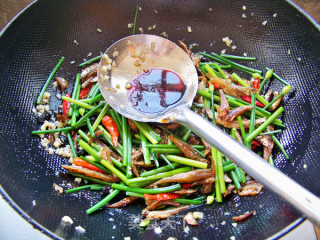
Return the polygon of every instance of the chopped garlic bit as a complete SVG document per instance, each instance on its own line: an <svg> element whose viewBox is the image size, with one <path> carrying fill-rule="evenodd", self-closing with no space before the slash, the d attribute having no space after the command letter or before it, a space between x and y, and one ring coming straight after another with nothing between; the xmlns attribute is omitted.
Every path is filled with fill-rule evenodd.
<svg viewBox="0 0 320 240"><path fill-rule="evenodd" d="M274 12L273 17L277 17L277 13L275 13Z"/></svg>
<svg viewBox="0 0 320 240"><path fill-rule="evenodd" d="M237 48L237 47L238 46L234 45L231 47L233 50Z"/></svg>
<svg viewBox="0 0 320 240"><path fill-rule="evenodd" d="M231 236L230 239L231 240L235 240L236 239L235 236Z"/></svg>
<svg viewBox="0 0 320 240"><path fill-rule="evenodd" d="M300 62L301 61L301 57L299 57L296 59Z"/></svg>
<svg viewBox="0 0 320 240"><path fill-rule="evenodd" d="M55 190L58 194L62 194L63 192L63 188L58 185L55 183L53 185Z"/></svg>
<svg viewBox="0 0 320 240"><path fill-rule="evenodd" d="M184 229L185 234L186 233L189 233L190 229L187 225Z"/></svg>
<svg viewBox="0 0 320 240"><path fill-rule="evenodd" d="M244 4L242 8L244 10L246 10L246 6Z"/></svg>
<svg viewBox="0 0 320 240"><path fill-rule="evenodd" d="M154 11L157 15L158 13L158 12L155 8Z"/></svg>
<svg viewBox="0 0 320 240"><path fill-rule="evenodd" d="M117 57L119 54L118 50L117 52L116 50L113 54L113 57Z"/></svg>
<svg viewBox="0 0 320 240"><path fill-rule="evenodd" d="M75 229L78 233L82 234L85 233L85 230L82 226L78 225L80 226L76 226Z"/></svg>
<svg viewBox="0 0 320 240"><path fill-rule="evenodd" d="M161 226L154 228L154 232L158 234L162 233L162 231L160 227Z"/></svg>
<svg viewBox="0 0 320 240"><path fill-rule="evenodd" d="M68 216L64 216L61 220L63 222L67 224L73 225L71 224L73 224L73 220Z"/></svg>
<svg viewBox="0 0 320 240"><path fill-rule="evenodd" d="M156 25L153 25L152 28L155 29L156 27Z"/></svg>
<svg viewBox="0 0 320 240"><path fill-rule="evenodd" d="M306 163L305 165L304 163L303 168L306 169L307 167Z"/></svg>
<svg viewBox="0 0 320 240"><path fill-rule="evenodd" d="M50 98L51 94L49 92L45 92L42 99L41 104L45 104L49 103Z"/></svg>
<svg viewBox="0 0 320 240"><path fill-rule="evenodd" d="M244 51L243 56L247 57L248 56L246 52L245 53Z"/></svg>
<svg viewBox="0 0 320 240"><path fill-rule="evenodd" d="M192 33L190 32L192 32L191 26L188 26L187 28L188 32Z"/></svg>
<svg viewBox="0 0 320 240"><path fill-rule="evenodd" d="M87 55L87 57L91 57L92 56L92 52L89 52Z"/></svg>
<svg viewBox="0 0 320 240"><path fill-rule="evenodd" d="M214 9L210 8L209 7L209 11L212 11Z"/></svg>
<svg viewBox="0 0 320 240"><path fill-rule="evenodd" d="M143 34L143 32L144 32L142 27L141 26L138 30Z"/></svg>
<svg viewBox="0 0 320 240"><path fill-rule="evenodd" d="M221 225L226 225L226 221L222 221L224 222L221 222Z"/></svg>
<svg viewBox="0 0 320 240"><path fill-rule="evenodd" d="M36 206L36 200L34 200L33 199L32 204L33 207Z"/></svg>
<svg viewBox="0 0 320 240"><path fill-rule="evenodd" d="M203 212L193 212L193 217L196 219L203 219L204 215Z"/></svg>
<svg viewBox="0 0 320 240"><path fill-rule="evenodd" d="M262 25L266 25L268 21L266 19L263 23L262 21Z"/></svg>
<svg viewBox="0 0 320 240"><path fill-rule="evenodd" d="M130 235L129 237L124 237L124 240L131 240L131 239Z"/></svg>
<svg viewBox="0 0 320 240"><path fill-rule="evenodd" d="M152 30L152 29L151 25L150 27L148 27L147 31L148 29L148 31Z"/></svg>
<svg viewBox="0 0 320 240"><path fill-rule="evenodd" d="M247 17L243 12L242 17L242 18L246 18Z"/></svg>
<svg viewBox="0 0 320 240"><path fill-rule="evenodd" d="M237 227L237 223L232 223L232 225L233 227Z"/></svg>
<svg viewBox="0 0 320 240"><path fill-rule="evenodd" d="M139 5L139 9L141 12L142 9Z"/></svg>
<svg viewBox="0 0 320 240"><path fill-rule="evenodd" d="M226 49L224 49L221 51L221 55L224 55L226 53Z"/></svg>
<svg viewBox="0 0 320 240"><path fill-rule="evenodd" d="M103 31L99 28L95 29L97 30L97 32L101 33Z"/></svg>
<svg viewBox="0 0 320 240"><path fill-rule="evenodd" d="M73 40L73 41L76 45L80 45L79 44L77 41L78 40Z"/></svg>
<svg viewBox="0 0 320 240"><path fill-rule="evenodd" d="M128 28L132 28L133 26L133 24L132 23L128 23Z"/></svg>
<svg viewBox="0 0 320 240"><path fill-rule="evenodd" d="M222 38L222 40L225 44L226 43L227 46L230 47L231 47L232 41L233 40L229 39L229 37L226 37Z"/></svg>
<svg viewBox="0 0 320 240"><path fill-rule="evenodd" d="M76 62L73 60L69 62L71 63L69 64L74 64Z"/></svg>
<svg viewBox="0 0 320 240"><path fill-rule="evenodd" d="M163 32L159 35L162 35L164 37L168 37L168 34L165 32Z"/></svg>
<svg viewBox="0 0 320 240"><path fill-rule="evenodd" d="M288 49L288 55L290 55L290 49Z"/></svg>
<svg viewBox="0 0 320 240"><path fill-rule="evenodd" d="M81 183L82 179L83 178L77 177L74 179L74 183L75 182L79 184Z"/></svg>

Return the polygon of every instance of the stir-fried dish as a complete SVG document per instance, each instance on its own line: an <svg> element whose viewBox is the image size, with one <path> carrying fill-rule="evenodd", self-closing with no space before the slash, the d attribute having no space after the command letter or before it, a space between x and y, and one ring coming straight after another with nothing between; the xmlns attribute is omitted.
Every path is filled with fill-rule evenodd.
<svg viewBox="0 0 320 240"><path fill-rule="evenodd" d="M231 194L237 194L242 197L257 195L263 190L263 186L248 175L230 159L187 128L177 123L158 124L135 121L120 115L104 101L97 82L98 63L91 63L105 56L102 55L80 65L83 69L76 76L72 93L65 92L69 82L60 77L55 77L55 86L61 90L62 105L53 117L45 110L51 96L45 91L51 79L48 80L39 97L36 111L42 130L32 132L41 136L41 145L48 150L50 154L58 154L70 160L61 166L62 170L74 176L78 182L78 187L65 190L65 194L85 190L101 191L102 200L86 210L88 215L102 207L109 208L118 208L125 207L138 201L145 201L146 207L141 211L146 220L140 224L145 227L150 219L163 219L187 209L191 206L221 202ZM283 96L290 91L291 87L279 77L274 75L285 84L282 93L264 87L267 81L274 77L273 70L269 68L264 75L260 70L250 68L235 62L234 58L245 61L247 57L237 57L230 55L209 54L202 52L196 54L180 40L179 45L187 52L199 74L199 81L197 94L192 105L192 110L213 123L239 142L258 154L273 165L272 151L276 145L288 157L276 136L284 129L284 123L278 118L284 109L281 105ZM256 213L252 212L233 217L234 221L241 221ZM192 214L187 214L185 220L193 226L197 223ZM240 70L242 76L247 76L248 80L235 73L234 69ZM63 57L54 70L52 76L62 63ZM133 85L127 87L129 92Z"/></svg>

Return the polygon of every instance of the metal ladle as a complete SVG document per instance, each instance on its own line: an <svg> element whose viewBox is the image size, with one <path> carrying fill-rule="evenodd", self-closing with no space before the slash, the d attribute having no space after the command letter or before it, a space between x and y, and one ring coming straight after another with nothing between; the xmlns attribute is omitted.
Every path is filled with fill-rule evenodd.
<svg viewBox="0 0 320 240"><path fill-rule="evenodd" d="M198 86L198 77L197 72L189 56L176 44L168 40L158 36L141 34L127 37L115 42L112 46L107 49L100 62L98 72L99 86L102 94L107 103L116 111L128 118L143 122L157 122L162 123L175 122L183 124L231 159L251 176L272 191L279 195L298 210L306 217L315 224L320 227L320 202L319 198L287 176L275 167L273 167L255 153L247 149L244 145L240 144L211 123L189 109L196 94ZM164 68L169 69L179 74L184 79L186 86L186 90L182 99L175 104L156 114L147 114L136 110L132 105L128 99L127 92L128 85L139 72L151 68Z"/></svg>

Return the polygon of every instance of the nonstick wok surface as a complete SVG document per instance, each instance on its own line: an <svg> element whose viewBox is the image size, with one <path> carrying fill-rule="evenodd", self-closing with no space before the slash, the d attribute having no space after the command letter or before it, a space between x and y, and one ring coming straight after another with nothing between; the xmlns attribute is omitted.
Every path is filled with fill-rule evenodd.
<svg viewBox="0 0 320 240"><path fill-rule="evenodd" d="M171 236L180 239L229 239L232 235L237 239L260 239L272 236L290 224L301 222L299 214L278 197L266 189L258 196L240 198L236 196L229 197L221 204L205 205L192 209L204 212L204 218L197 227L190 227L190 232L185 232L182 217L186 212L168 220L160 222L153 222L153 226L161 226L162 234L156 234L152 228L145 230L139 229L135 221L141 214L143 204L134 205L121 209L102 210L88 217L84 211L102 198L99 192L83 192L69 195L63 194L59 196L53 189L53 183L70 187L69 182L74 186L73 179L59 166L66 163L67 159L50 154L40 147L40 137L31 135L31 130L37 130L40 126L32 112L37 96L51 71L62 55L67 58L55 75L68 79L70 93L74 75L81 70L76 67L91 51L93 57L105 51L107 47L115 41L131 34L133 29L128 29L128 24L133 22L136 4L143 8L138 12L137 29L142 27L146 33L158 35L165 31L171 41L183 40L187 44L198 43L194 51L218 52L225 48L228 54L241 55L245 52L250 56L257 56L257 61L245 64L261 70L268 66L289 82L294 88L291 94L285 97L285 111L282 118L286 125L283 133L278 136L290 157L288 161L279 150L274 153L275 165L289 176L314 193L320 195L319 179L320 131L319 97L320 61L319 26L294 7L290 2L277 0L237 1L139 1L57 0L41 1L32 4L5 29L0 38L0 150L0 176L1 192L10 199L10 203L26 218L53 238L102 239L122 239L128 235L133 239L166 239ZM256 209L257 214L249 220L239 223L236 227L232 226L232 216L239 215ZM56 92L50 83L48 90L52 94L50 104L51 110L56 110L61 103L55 96ZM68 215L74 220L74 224L68 228L61 227L61 217ZM233 51L222 42L222 38L228 36L238 48ZM276 80L272 80L266 87L280 91L284 85ZM87 230L83 235L76 232L73 228L80 225ZM187 26L191 26L192 32L187 32ZM146 31L155 24L155 29ZM31 205L34 199L37 206ZM98 33L97 27L103 31ZM248 76L240 73L244 77Z"/></svg>

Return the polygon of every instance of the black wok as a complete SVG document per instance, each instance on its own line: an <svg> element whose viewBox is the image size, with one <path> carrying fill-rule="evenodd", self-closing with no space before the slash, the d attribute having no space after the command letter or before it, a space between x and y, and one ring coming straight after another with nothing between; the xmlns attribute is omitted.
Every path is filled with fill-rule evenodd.
<svg viewBox="0 0 320 240"><path fill-rule="evenodd" d="M127 24L133 22L136 3L143 9L138 13L137 28L142 27L146 33L158 35L165 31L171 41L184 40L187 44L198 43L195 51L219 52L226 47L221 38L228 36L237 47L233 52L228 48L227 53L241 55L245 52L258 58L251 66L262 69L267 66L283 77L294 87L295 91L285 98L285 112L282 117L287 127L279 137L291 159L287 161L279 150L274 153L275 165L296 181L314 193L320 195L319 179L320 165L317 160L320 153L319 109L320 49L319 41L320 37L319 26L299 11L288 1L265 0L251 1L76 1L60 1L36 1L2 32L0 40L0 117L1 121L0 134L0 177L1 191L20 212L22 216L54 238L104 239L109 238L122 239L128 235L133 239L166 239L171 236L179 239L196 237L200 239L229 239L232 235L239 239L260 239L272 236L291 224L289 229L303 221L299 214L284 202L266 189L259 195L249 198L230 197L222 204L205 205L195 208L204 213L204 219L198 227L191 227L188 233L184 232L181 214L172 219L180 224L165 221L156 223L162 228L161 235L156 234L153 229L139 230L133 220L140 215L143 206L140 204L121 209L103 210L87 217L84 210L101 199L100 193L84 192L74 195L57 195L52 186L54 182L61 185L74 181L59 167L68 160L49 154L39 146L39 138L31 135L31 131L40 128L32 111L36 98L48 75L62 55L67 59L55 75L65 77L71 83L74 76L79 69L71 61L79 63L91 52L94 56L105 50L111 43L132 33ZM252 210L258 211L256 216L233 227L231 217ZM61 230L60 220L65 214L74 219L74 226ZM51 109L55 109L62 103L54 98L55 92L50 84L48 91L52 94ZM283 85L274 79L267 87L280 90ZM85 235L80 235L73 230L79 224L86 229ZM147 27L157 25L154 30L147 31ZM37 205L32 207L32 200L36 200ZM192 32L187 32L187 26L191 26ZM73 87L69 83L69 93ZM241 18L244 12L247 18ZM241 9L244 4L247 10ZM98 33L97 27L103 31Z"/></svg>

